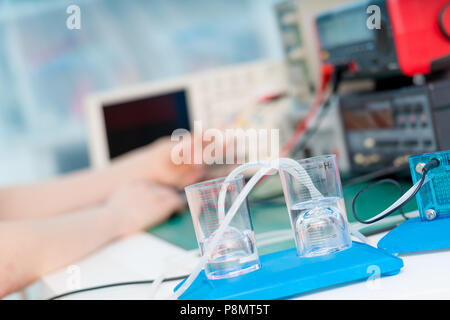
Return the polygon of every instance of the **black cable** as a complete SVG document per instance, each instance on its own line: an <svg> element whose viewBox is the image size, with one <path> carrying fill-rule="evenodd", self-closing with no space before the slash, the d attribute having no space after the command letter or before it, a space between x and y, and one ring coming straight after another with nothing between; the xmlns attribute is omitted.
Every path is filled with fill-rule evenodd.
<svg viewBox="0 0 450 320"><path fill-rule="evenodd" d="M359 196L366 191L377 185L387 183L391 183L395 185L399 188L400 192L400 196L401 195L403 194L401 185L397 181L393 179L387 178L388 179L383 179L375 182L367 186L358 192L355 196L352 201L352 209L353 215L357 221L364 224L368 224L376 222L384 218L389 215L393 212L399 209L399 210L403 217L405 217L401 208L402 207L400 207L388 212L387 214L380 217L370 222L362 220L357 216L356 209L356 201Z"/></svg>
<svg viewBox="0 0 450 320"><path fill-rule="evenodd" d="M291 153L295 154L303 150L307 145L310 141L312 137L316 134L320 127L328 112L330 103L330 99L326 100L328 101L325 101L319 112L320 112L317 118L315 126L307 129L302 139L299 141L297 143L294 147Z"/></svg>
<svg viewBox="0 0 450 320"><path fill-rule="evenodd" d="M339 88L342 78L343 73L349 69L349 67L346 63L346 65L341 65L335 66L332 82L331 88L331 92L327 99L322 104L320 107L315 126L312 128L308 128L305 133L303 137L296 143L292 149L291 154L295 154L303 150L311 139L317 132L330 107L330 103L332 98L337 92Z"/></svg>
<svg viewBox="0 0 450 320"><path fill-rule="evenodd" d="M355 184L371 180L378 178L407 170L410 168L406 165L404 166L398 166L400 167L390 166L382 169L366 174L352 178L342 182L343 187L348 187ZM271 195L263 197L257 197L249 198L249 201L255 204L279 204L277 203L284 204L281 202L275 201L284 196L284 192L278 192L280 193L275 193ZM404 214L401 209L400 212L406 221L408 218ZM402 189L401 184L399 190L403 193L403 187Z"/></svg>
<svg viewBox="0 0 450 320"><path fill-rule="evenodd" d="M50 298L47 300L55 300L72 295L80 293L85 292L103 289L113 287L132 285L146 284L150 284L154 282L156 280L140 280L142 281L137 281L121 282L113 283L97 286L85 288L77 290L70 291ZM189 275L182 275L184 276L180 276L168 278L163 279L162 282L164 282L175 281L184 279Z"/></svg>
<svg viewBox="0 0 450 320"><path fill-rule="evenodd" d="M336 94L339 88L342 78L343 73L349 69L349 65L339 65L335 67L332 82L330 95L327 98L322 104L319 110L319 113L317 117L316 123L313 128L308 128L305 133L303 137L294 145L291 151L291 154L295 154L303 150L307 145L320 128L321 125L327 114L330 109L331 101L332 97ZM277 194L271 195L267 197L255 198L251 199L251 201L258 204L262 204L274 202L273 200L276 200L284 195L282 192Z"/></svg>
<svg viewBox="0 0 450 320"><path fill-rule="evenodd" d="M438 23L439 28L443 36L448 40L450 40L450 35L446 28L444 21L445 15L448 8L449 10L450 4L450 3L447 3L441 10L439 14Z"/></svg>
<svg viewBox="0 0 450 320"><path fill-rule="evenodd" d="M339 65L334 67L331 89L331 91L329 95L319 108L316 123L313 128L307 128L304 134L293 146L289 154L294 154L302 150L308 143L312 137L318 130L324 118L328 111L331 99L338 90L342 78L342 74L349 69L349 65ZM263 204L279 198L284 194L280 193L268 197L264 197L253 199L253 202Z"/></svg>
<svg viewBox="0 0 450 320"><path fill-rule="evenodd" d="M359 222L365 224L371 224L381 220L388 216L394 212L400 209L410 201L414 198L418 191L420 190L424 183L428 172L432 169L438 167L440 164L439 159L434 158L427 162L422 171L422 177L418 185L412 194L406 199L401 203L389 211L385 214L375 219L371 220L363 220L359 218L356 209L356 201L361 194L376 185L387 182L393 182L394 184L398 184L398 182L392 179L384 179L373 183L359 191L355 196L352 201L352 212L355 219Z"/></svg>

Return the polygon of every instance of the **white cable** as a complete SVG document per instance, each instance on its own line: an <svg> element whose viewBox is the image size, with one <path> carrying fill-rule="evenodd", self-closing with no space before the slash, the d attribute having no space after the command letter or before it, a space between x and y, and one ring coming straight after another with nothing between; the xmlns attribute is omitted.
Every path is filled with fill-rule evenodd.
<svg viewBox="0 0 450 320"><path fill-rule="evenodd" d="M351 225L353 224L348 223L350 234L354 236L356 238L364 243L366 243L371 244L370 240L360 232L359 231L358 227L355 225Z"/></svg>
<svg viewBox="0 0 450 320"><path fill-rule="evenodd" d="M273 162L277 163L277 169L282 169L290 174L295 178L301 181L310 193L312 200L318 200L323 198L323 196L320 192L315 186L306 170L296 161L292 159L288 158L281 158L274 161Z"/></svg>
<svg viewBox="0 0 450 320"><path fill-rule="evenodd" d="M179 270L180 263L183 263L183 267L186 267L186 262L192 262L193 257L199 256L199 249L195 249L184 252L180 254L173 255L166 257L164 270L157 276L153 282L150 287L150 299L153 300L157 298L156 295L160 286L169 273L170 274L176 270Z"/></svg>
<svg viewBox="0 0 450 320"><path fill-rule="evenodd" d="M225 204L226 191L230 183L239 175L243 172L251 168L260 167L268 167L268 162L251 162L241 165L236 168L227 176L222 185L219 193L218 202L218 212L219 222L225 219L225 209L224 202ZM239 200L240 193L235 201L236 203L238 198ZM257 172L256 174L253 176L256 176ZM242 193L243 189L241 192ZM231 207L230 210L231 212Z"/></svg>

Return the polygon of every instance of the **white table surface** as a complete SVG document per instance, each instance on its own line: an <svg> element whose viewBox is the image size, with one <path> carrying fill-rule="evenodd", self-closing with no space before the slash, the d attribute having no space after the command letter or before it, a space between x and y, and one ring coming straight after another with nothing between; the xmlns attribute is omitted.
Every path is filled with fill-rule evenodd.
<svg viewBox="0 0 450 320"><path fill-rule="evenodd" d="M425 253L403 255L404 267L398 275L383 278L370 282L361 282L325 289L298 297L300 299L450 299L450 249ZM184 250L149 234L143 233L116 242L74 264L79 271L81 288L116 282L149 279L153 279L161 274L163 270L167 269L166 258L183 254ZM65 299L149 299L151 295L151 285L132 285L105 289L77 294ZM35 286L35 298L43 299L69 291L70 278L73 274L68 267L49 275L40 280ZM165 299L169 296L176 282L162 284L155 298ZM186 263L166 276L175 276L187 273ZM382 233L369 237L372 243L376 243L386 233Z"/></svg>
<svg viewBox="0 0 450 320"><path fill-rule="evenodd" d="M147 280L156 278L167 270L167 260L179 256L187 251L147 233L141 233L115 242L84 259L72 265L44 277L35 286L33 294L36 298L45 299L77 288L73 286L73 277L79 274L81 288L96 286L116 282ZM144 284L111 288L88 292L71 296L65 299L151 299L151 285ZM161 286L156 297L162 299L168 297L176 282ZM183 270L183 264L178 269L171 272L168 276L177 276L186 274L189 270Z"/></svg>

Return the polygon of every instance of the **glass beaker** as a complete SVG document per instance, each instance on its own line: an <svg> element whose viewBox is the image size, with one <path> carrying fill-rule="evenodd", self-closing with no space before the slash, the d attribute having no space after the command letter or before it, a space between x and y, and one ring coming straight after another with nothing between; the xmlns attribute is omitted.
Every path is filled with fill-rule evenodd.
<svg viewBox="0 0 450 320"><path fill-rule="evenodd" d="M352 244L349 232L347 219L340 178L335 155L325 155L296 161L304 170L294 165L286 170L280 170L280 176L294 234L298 254L302 257L310 257L329 254L349 248ZM295 177L288 171L295 170Z"/></svg>
<svg viewBox="0 0 450 320"><path fill-rule="evenodd" d="M239 208L236 214L225 231L222 238L205 267L206 276L210 279L220 279L232 277L259 269L260 265L259 255L257 251L253 228L246 199ZM219 226L221 219L218 214L218 199L220 190L225 178L220 178L191 185L185 188L188 203L192 218L199 247L203 255L206 251L207 247ZM225 215L244 186L244 177L241 175L233 179L228 186L225 199Z"/></svg>

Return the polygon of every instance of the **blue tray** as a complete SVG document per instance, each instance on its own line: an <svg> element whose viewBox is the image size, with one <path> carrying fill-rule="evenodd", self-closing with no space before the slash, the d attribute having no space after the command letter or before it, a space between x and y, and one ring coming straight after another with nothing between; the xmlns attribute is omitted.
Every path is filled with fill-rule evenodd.
<svg viewBox="0 0 450 320"><path fill-rule="evenodd" d="M359 242L353 242L352 248L326 256L310 258L299 258L295 248L260 256L261 268L256 271L233 278L217 280L208 280L203 270L189 288L181 295L180 300L247 299L280 299L317 289L358 280L363 280L372 275L369 267L375 265L380 268L381 275L393 275L398 273L403 266L402 260L381 250ZM180 286L183 280L175 289Z"/></svg>
<svg viewBox="0 0 450 320"><path fill-rule="evenodd" d="M450 218L446 217L440 217L431 221L423 221L419 218L413 218L406 221L392 230L381 239L378 243L378 247L390 253L395 254L407 253L441 249L450 248Z"/></svg>

